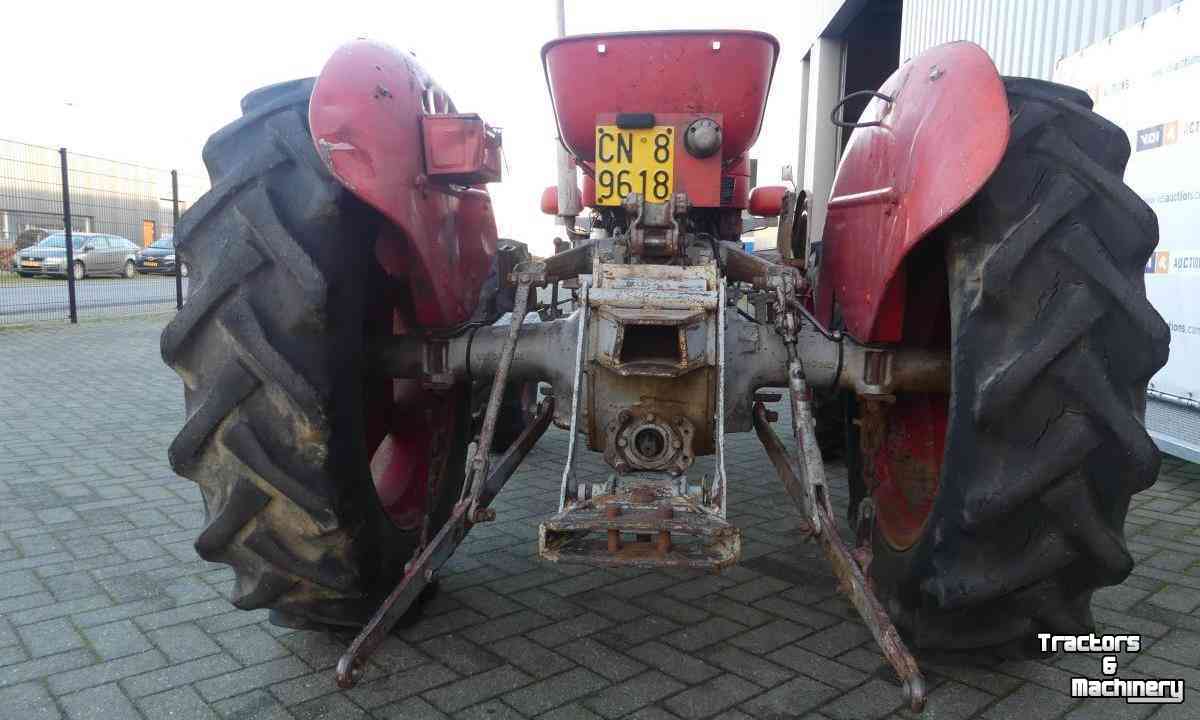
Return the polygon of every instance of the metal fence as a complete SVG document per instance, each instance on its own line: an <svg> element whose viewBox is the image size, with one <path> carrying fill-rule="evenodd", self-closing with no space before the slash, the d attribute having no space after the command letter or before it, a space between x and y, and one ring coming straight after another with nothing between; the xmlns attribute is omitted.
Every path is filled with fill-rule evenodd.
<svg viewBox="0 0 1200 720"><path fill-rule="evenodd" d="M115 161L58 149L0 140L0 325L52 320L71 320L169 310L180 306L187 289L188 266L174 261L173 236L176 220L208 186L207 180L187 174Z"/></svg>

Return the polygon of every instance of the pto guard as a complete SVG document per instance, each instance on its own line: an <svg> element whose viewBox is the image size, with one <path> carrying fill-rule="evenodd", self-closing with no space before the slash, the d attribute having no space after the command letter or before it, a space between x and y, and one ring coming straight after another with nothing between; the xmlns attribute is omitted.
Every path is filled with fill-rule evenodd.
<svg viewBox="0 0 1200 720"><path fill-rule="evenodd" d="M316 81L310 101L309 124L320 157L339 182L386 217L400 232L382 232L375 253L388 274L407 277L411 284L415 318L422 327L445 327L461 323L472 315L495 256L497 234L490 200L483 183L499 180L499 136L474 115L458 114L449 98L412 57L385 44L360 39L341 46L329 59Z"/></svg>
<svg viewBox="0 0 1200 720"><path fill-rule="evenodd" d="M876 97L868 105L853 132L835 178L822 239L823 253L817 296L818 318L832 327L835 302L848 332L863 342L897 342L902 339L907 275L903 261L928 234L964 206L982 187L998 166L1009 140L1009 111L1004 85L990 57L981 47L965 41L937 46L915 57L895 72L878 91L893 102ZM879 122L877 126L861 127L865 122Z"/></svg>

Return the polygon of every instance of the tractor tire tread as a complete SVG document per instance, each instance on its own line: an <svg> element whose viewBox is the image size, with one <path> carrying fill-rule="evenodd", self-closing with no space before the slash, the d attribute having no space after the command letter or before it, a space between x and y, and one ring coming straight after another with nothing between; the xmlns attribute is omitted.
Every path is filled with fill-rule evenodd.
<svg viewBox="0 0 1200 720"><path fill-rule="evenodd" d="M1092 625L1090 597L1097 588L1122 581L1133 568L1122 530L1131 495L1154 482L1160 458L1142 423L1146 382L1166 361L1169 330L1145 297L1143 267L1157 240L1157 222L1151 209L1120 180L1131 149L1122 130L1091 112L1091 101L1077 90L1041 81L1006 77L1013 131L1002 165L968 206L939 231L945 242L950 282L954 373L945 459L938 496L920 541L906 552L892 551L877 541L874 574L899 625L921 649L972 649L1019 645L1034 632L1086 632Z"/></svg>
<svg viewBox="0 0 1200 720"><path fill-rule="evenodd" d="M272 86L247 96L244 116L212 136L203 151L213 186L180 221L178 252L193 271L188 301L161 334L161 356L184 380L189 417L168 450L172 469L200 485L208 518L194 546L203 559L232 565L237 578L232 603L243 609L270 607L289 616L327 625L358 625L368 617L381 590L373 586L378 566L362 560L379 519L345 479L338 477L333 416L339 368L330 358L331 316L326 304L344 289L321 268L321 236L344 231L355 202L324 169L308 136L307 109L312 79ZM397 530L395 544L411 548L415 541Z"/></svg>

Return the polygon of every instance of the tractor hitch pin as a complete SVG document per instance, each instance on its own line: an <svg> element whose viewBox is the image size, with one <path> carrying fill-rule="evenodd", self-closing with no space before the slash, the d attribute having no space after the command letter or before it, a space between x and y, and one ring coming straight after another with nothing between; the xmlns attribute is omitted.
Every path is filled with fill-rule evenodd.
<svg viewBox="0 0 1200 720"><path fill-rule="evenodd" d="M785 288L776 286L780 310L777 314L777 324L788 348L788 378L793 430L800 462L797 466L770 424L765 406L760 401L755 403L753 420L756 432L787 491L809 524L839 580L839 586L847 595L901 681L905 698L913 712L920 712L926 703L926 685L916 660L904 643L886 611L872 590L864 570L840 536L826 486L823 461L817 443L810 408L808 386L796 346L799 321L785 299Z"/></svg>

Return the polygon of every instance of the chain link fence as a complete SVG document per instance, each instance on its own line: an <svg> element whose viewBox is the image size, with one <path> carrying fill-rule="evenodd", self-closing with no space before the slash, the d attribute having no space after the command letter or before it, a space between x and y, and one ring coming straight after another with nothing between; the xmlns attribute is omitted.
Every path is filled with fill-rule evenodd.
<svg viewBox="0 0 1200 720"><path fill-rule="evenodd" d="M176 219L209 187L202 177L0 139L0 325L67 320L163 311L180 307L187 290L189 267L176 261L173 240Z"/></svg>

